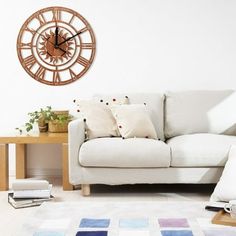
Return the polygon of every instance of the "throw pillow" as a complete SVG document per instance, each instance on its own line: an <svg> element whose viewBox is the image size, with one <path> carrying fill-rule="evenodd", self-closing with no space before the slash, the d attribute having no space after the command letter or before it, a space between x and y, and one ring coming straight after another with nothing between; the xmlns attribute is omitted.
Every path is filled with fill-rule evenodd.
<svg viewBox="0 0 236 236"><path fill-rule="evenodd" d="M117 128L116 122L113 116L109 106L106 105L100 102L90 101L74 101L77 105L77 112L79 112L84 120L86 124L86 138L89 139L97 138L102 137L118 136L119 134Z"/></svg>
<svg viewBox="0 0 236 236"><path fill-rule="evenodd" d="M129 104L131 105L126 105L112 106L111 109L114 116L120 133L123 138L131 138L135 137L144 138L148 138L157 139L157 135L153 124L150 118L146 105L142 104Z"/></svg>
<svg viewBox="0 0 236 236"><path fill-rule="evenodd" d="M213 193L211 196L210 201L226 201L235 200L236 198L236 190L235 186L236 174L236 146L234 145L232 146L231 147L228 156L228 160L226 164L221 177L215 188Z"/></svg>
<svg viewBox="0 0 236 236"><path fill-rule="evenodd" d="M76 113L78 113L73 116L80 118L84 118L86 125L86 139L90 139L102 137L120 136L115 120L111 112L110 107L111 105L128 104L129 102L128 96L106 96L102 97L96 96L91 101L75 100L74 101L77 105Z"/></svg>
<svg viewBox="0 0 236 236"><path fill-rule="evenodd" d="M116 105L129 104L129 100L128 96L124 96L120 95L113 96L109 95L110 96L102 95L104 96L100 95L95 95L93 99L95 101L100 102L104 104L109 106Z"/></svg>

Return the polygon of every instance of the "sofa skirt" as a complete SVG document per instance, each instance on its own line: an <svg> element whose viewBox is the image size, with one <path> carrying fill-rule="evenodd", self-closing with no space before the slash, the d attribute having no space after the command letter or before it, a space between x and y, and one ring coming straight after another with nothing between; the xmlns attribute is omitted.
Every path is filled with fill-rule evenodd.
<svg viewBox="0 0 236 236"><path fill-rule="evenodd" d="M189 183L194 184L202 184L217 183L223 171L223 167L205 168L165 168L125 168L89 168L79 167L78 173L74 173L69 176L70 183L74 185L81 184L104 184L111 185L134 184L177 184Z"/></svg>

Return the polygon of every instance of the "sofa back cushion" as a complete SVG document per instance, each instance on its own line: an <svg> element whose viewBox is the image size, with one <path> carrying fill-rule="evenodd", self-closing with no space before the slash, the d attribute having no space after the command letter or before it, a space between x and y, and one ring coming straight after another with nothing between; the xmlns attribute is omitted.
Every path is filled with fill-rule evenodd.
<svg viewBox="0 0 236 236"><path fill-rule="evenodd" d="M164 94L160 93L134 93L130 94L129 93L125 94L116 94L112 95L104 94L98 94L94 95L95 100L99 100L101 99L105 101L109 101L113 98L118 98L122 96L128 96L130 105L131 104L146 104L153 124L155 128L157 135L158 138L164 141Z"/></svg>
<svg viewBox="0 0 236 236"><path fill-rule="evenodd" d="M232 134L236 134L236 93L231 90L223 90L219 91L190 91L168 92L166 93L165 108L165 137L170 138L176 136L185 134L198 133Z"/></svg>

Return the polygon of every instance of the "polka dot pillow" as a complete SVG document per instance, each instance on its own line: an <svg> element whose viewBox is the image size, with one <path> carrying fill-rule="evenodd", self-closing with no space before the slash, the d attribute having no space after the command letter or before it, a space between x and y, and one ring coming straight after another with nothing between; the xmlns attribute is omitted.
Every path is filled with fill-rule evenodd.
<svg viewBox="0 0 236 236"><path fill-rule="evenodd" d="M76 116L83 118L86 124L86 139L91 139L103 137L115 137L120 136L120 134L117 127L116 121L111 111L110 106L116 104L127 104L128 102L128 97L126 96L119 99L115 98L104 100L106 99L100 99L86 100L88 101L82 100L76 100L75 98L74 102L76 105L77 113L80 114Z"/></svg>
<svg viewBox="0 0 236 236"><path fill-rule="evenodd" d="M112 112L116 120L117 125L122 138L135 138L133 137L142 138L146 138L157 139L157 135L154 126L152 122L147 108L145 104L131 104L129 105L115 105L111 107Z"/></svg>

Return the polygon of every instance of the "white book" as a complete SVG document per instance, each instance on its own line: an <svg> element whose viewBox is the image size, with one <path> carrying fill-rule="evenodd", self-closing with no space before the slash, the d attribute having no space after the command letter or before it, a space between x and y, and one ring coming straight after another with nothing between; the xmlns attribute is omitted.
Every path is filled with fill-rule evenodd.
<svg viewBox="0 0 236 236"><path fill-rule="evenodd" d="M19 190L13 191L13 198L50 198L51 193L52 185L50 184L48 189L38 190Z"/></svg>
<svg viewBox="0 0 236 236"><path fill-rule="evenodd" d="M23 179L18 179L20 180L16 180L12 183L12 187L13 191L18 190L47 190L49 187L49 182L46 180L39 180Z"/></svg>

